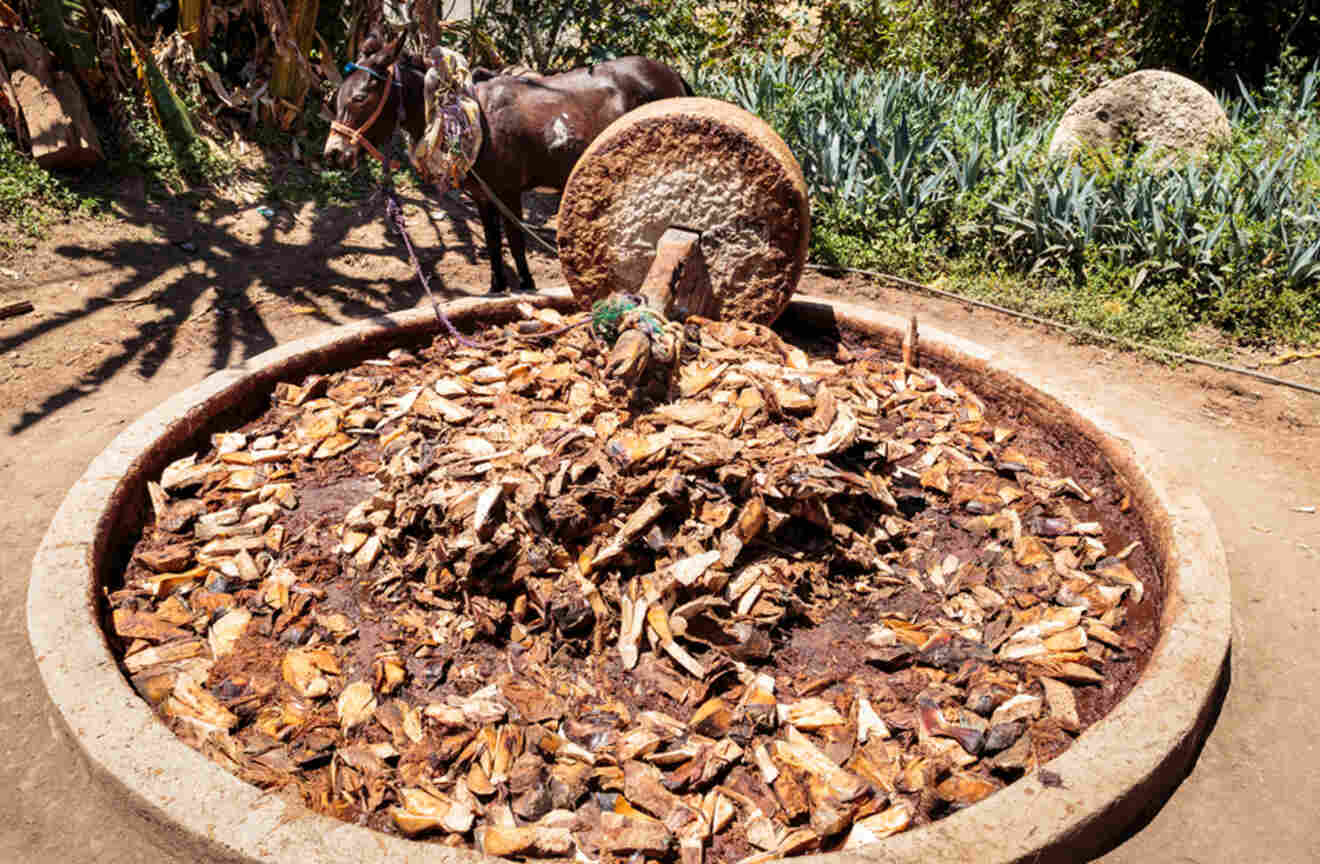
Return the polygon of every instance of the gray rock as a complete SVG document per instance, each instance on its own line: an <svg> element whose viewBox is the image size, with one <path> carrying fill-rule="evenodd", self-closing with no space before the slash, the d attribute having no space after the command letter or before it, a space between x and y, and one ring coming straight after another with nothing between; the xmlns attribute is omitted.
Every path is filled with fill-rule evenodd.
<svg viewBox="0 0 1320 864"><path fill-rule="evenodd" d="M1068 108L1051 139L1050 156L1067 157L1084 148L1120 149L1132 143L1144 148L1202 153L1215 140L1227 137L1231 133L1227 116L1212 94L1196 82L1173 73L1157 70L1142 70L1109 82L1075 102Z"/></svg>

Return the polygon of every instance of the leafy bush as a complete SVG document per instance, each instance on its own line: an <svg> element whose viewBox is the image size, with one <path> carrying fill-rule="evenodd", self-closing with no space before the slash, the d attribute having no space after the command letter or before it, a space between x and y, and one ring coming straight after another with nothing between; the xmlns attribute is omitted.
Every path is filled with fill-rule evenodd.
<svg viewBox="0 0 1320 864"><path fill-rule="evenodd" d="M12 138L0 128L0 220L13 223L24 233L35 237L54 213L91 212L95 203L70 189L65 181L49 173L27 155L19 151Z"/></svg>
<svg viewBox="0 0 1320 864"><path fill-rule="evenodd" d="M1101 0L988 0L832 0L820 4L820 47L825 54L874 67L899 67L945 80L1022 88L1032 102L1042 105L1065 103L1074 92L1092 87L1099 82L1135 70L1144 43L1138 3L1112 3Z"/></svg>
<svg viewBox="0 0 1320 864"><path fill-rule="evenodd" d="M488 35L507 62L520 62L541 70L566 68L632 54L650 56L676 64L686 70L697 70L717 64L734 63L747 46L774 52L784 47L795 21L782 4L766 0L742 0L708 3L691 0L644 0L638 3L615 0L490 0L476 3L475 29ZM469 28L459 28L455 32L466 35Z"/></svg>

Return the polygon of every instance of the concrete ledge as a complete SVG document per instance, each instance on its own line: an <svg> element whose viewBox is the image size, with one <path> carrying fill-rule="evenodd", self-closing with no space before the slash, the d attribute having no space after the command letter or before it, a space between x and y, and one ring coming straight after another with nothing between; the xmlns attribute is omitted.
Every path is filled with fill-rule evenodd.
<svg viewBox="0 0 1320 864"><path fill-rule="evenodd" d="M34 559L27 607L30 639L45 687L95 776L118 792L125 805L160 826L164 843L199 860L309 864L387 859L408 864L492 861L478 853L409 841L323 817L242 782L175 738L130 687L110 652L102 630L102 587L122 566L146 512L145 482L172 460L199 446L211 430L259 412L277 381L347 366L396 346L429 341L437 326L430 309L418 309L328 331L264 353L241 367L218 372L139 419L98 456L61 504ZM1064 785L1047 789L1033 775L967 810L857 853L810 856L804 863L976 861L980 864L1077 861L1101 851L1184 777L1221 695L1218 689L1230 642L1230 594L1225 555L1209 513L1190 485L1170 475L1131 429L1144 418L1102 418L1083 394L1069 392L1023 361L936 331L921 332L922 365L962 370L976 378L981 392L1012 398L1037 416L1060 420L1091 443L1131 491L1149 545L1162 570L1166 591L1160 639L1140 681L1120 704L1049 765ZM841 326L861 330L897 350L907 322L863 307L798 297L784 314L824 327ZM573 301L563 292L551 296L460 301L446 305L449 316L464 327L513 318L518 301L567 308Z"/></svg>

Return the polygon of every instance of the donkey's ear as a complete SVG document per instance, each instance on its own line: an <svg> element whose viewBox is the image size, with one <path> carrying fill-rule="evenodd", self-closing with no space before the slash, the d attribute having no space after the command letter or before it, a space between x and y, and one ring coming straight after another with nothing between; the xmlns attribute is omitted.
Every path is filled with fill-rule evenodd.
<svg viewBox="0 0 1320 864"><path fill-rule="evenodd" d="M400 34L392 41L386 44L380 52L385 65L391 64L398 60L403 50L406 39L406 34Z"/></svg>

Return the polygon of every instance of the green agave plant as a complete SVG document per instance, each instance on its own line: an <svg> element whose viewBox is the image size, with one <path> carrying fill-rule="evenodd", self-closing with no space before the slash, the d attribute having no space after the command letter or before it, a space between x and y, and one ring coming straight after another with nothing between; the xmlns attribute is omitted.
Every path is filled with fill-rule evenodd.
<svg viewBox="0 0 1320 864"><path fill-rule="evenodd" d="M1048 143L1056 118L1032 118L1021 103L986 88L950 85L901 71L859 72L776 57L737 65L746 72L703 76L703 92L738 103L773 124L799 158L813 197L847 205L861 216L922 231L976 238L1025 271L1054 266L1079 274L1087 261L1098 260L1132 271L1131 291L1150 292L1174 278L1190 285L1198 297L1217 298L1268 270L1278 287L1309 290L1320 310L1320 123L1317 113L1320 67L1313 67L1286 102L1264 104L1244 87L1237 99L1223 99L1236 135L1231 147L1168 171L1133 153L1093 170L1048 159Z"/></svg>

